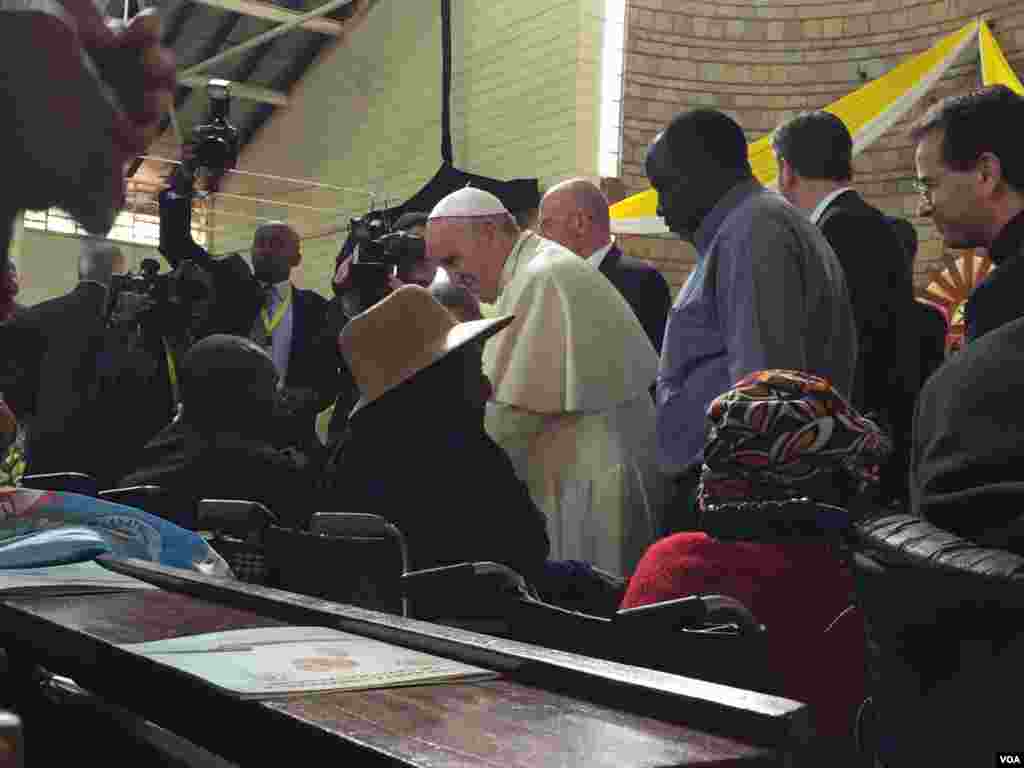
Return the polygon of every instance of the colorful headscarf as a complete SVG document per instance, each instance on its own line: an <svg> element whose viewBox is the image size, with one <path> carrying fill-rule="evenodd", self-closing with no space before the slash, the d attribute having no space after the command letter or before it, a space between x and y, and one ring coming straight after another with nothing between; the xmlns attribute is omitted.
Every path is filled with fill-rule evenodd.
<svg viewBox="0 0 1024 768"><path fill-rule="evenodd" d="M861 493L877 484L879 468L892 451L892 442L875 422L858 414L823 378L799 371L767 370L750 374L710 404L707 413L710 429L706 444L699 496L700 509L705 513L709 506L735 502L807 498L822 503L843 504L850 492Z"/></svg>

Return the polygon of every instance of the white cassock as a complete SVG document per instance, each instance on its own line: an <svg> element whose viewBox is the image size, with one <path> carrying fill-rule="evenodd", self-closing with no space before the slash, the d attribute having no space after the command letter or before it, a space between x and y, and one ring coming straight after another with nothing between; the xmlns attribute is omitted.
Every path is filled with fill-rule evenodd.
<svg viewBox="0 0 1024 768"><path fill-rule="evenodd" d="M649 390L657 371L658 357L634 313L615 288L598 270L560 245L524 231L504 266L496 313L516 315L512 324L485 345L484 368L495 389L487 410L486 431L507 452L535 502L547 517L552 559L582 559L617 575L628 575L657 534L668 495L668 482L656 466L655 413Z"/></svg>

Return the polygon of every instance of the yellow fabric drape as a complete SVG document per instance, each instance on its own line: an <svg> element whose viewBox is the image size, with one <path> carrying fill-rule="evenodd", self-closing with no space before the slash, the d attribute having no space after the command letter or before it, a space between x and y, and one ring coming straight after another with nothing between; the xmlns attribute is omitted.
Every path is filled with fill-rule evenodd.
<svg viewBox="0 0 1024 768"><path fill-rule="evenodd" d="M907 112L975 40L979 27L978 22L972 21L957 31L943 38L928 50L901 63L888 73L824 108L842 119L853 137L855 155L871 144ZM657 195L655 189L649 189L611 206L612 228L614 232L626 234L663 234L667 231L661 218L656 215ZM749 144L748 155L755 175L766 187L776 183L777 167L770 134Z"/></svg>
<svg viewBox="0 0 1024 768"><path fill-rule="evenodd" d="M992 85L1004 85L1024 97L1024 86L1011 67L999 45L986 23L982 20L979 31L979 43L983 84L987 86Z"/></svg>

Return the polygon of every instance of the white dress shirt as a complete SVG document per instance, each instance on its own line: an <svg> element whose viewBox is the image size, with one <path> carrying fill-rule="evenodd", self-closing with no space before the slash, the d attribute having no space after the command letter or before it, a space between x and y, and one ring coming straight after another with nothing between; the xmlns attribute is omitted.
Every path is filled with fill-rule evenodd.
<svg viewBox="0 0 1024 768"><path fill-rule="evenodd" d="M816 225L830 203L840 195L853 189L850 186L842 187L830 193L821 199L810 215L810 222Z"/></svg>

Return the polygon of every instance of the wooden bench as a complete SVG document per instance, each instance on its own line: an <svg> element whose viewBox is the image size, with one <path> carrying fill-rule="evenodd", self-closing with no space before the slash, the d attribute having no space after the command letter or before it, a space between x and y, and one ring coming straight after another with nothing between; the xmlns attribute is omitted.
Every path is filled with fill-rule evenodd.
<svg viewBox="0 0 1024 768"><path fill-rule="evenodd" d="M336 757L356 759L354 765L457 766L602 766L793 765L808 740L806 707L796 702L696 680L585 657L236 582L227 582L145 562L105 560L108 567L160 585L163 589L93 596L16 598L0 601L0 639L18 669L40 666L70 678L90 692L240 765L309 764ZM500 671L501 679L482 682L303 695L285 699L241 700L116 645L210 632L283 624L327 626Z"/></svg>

